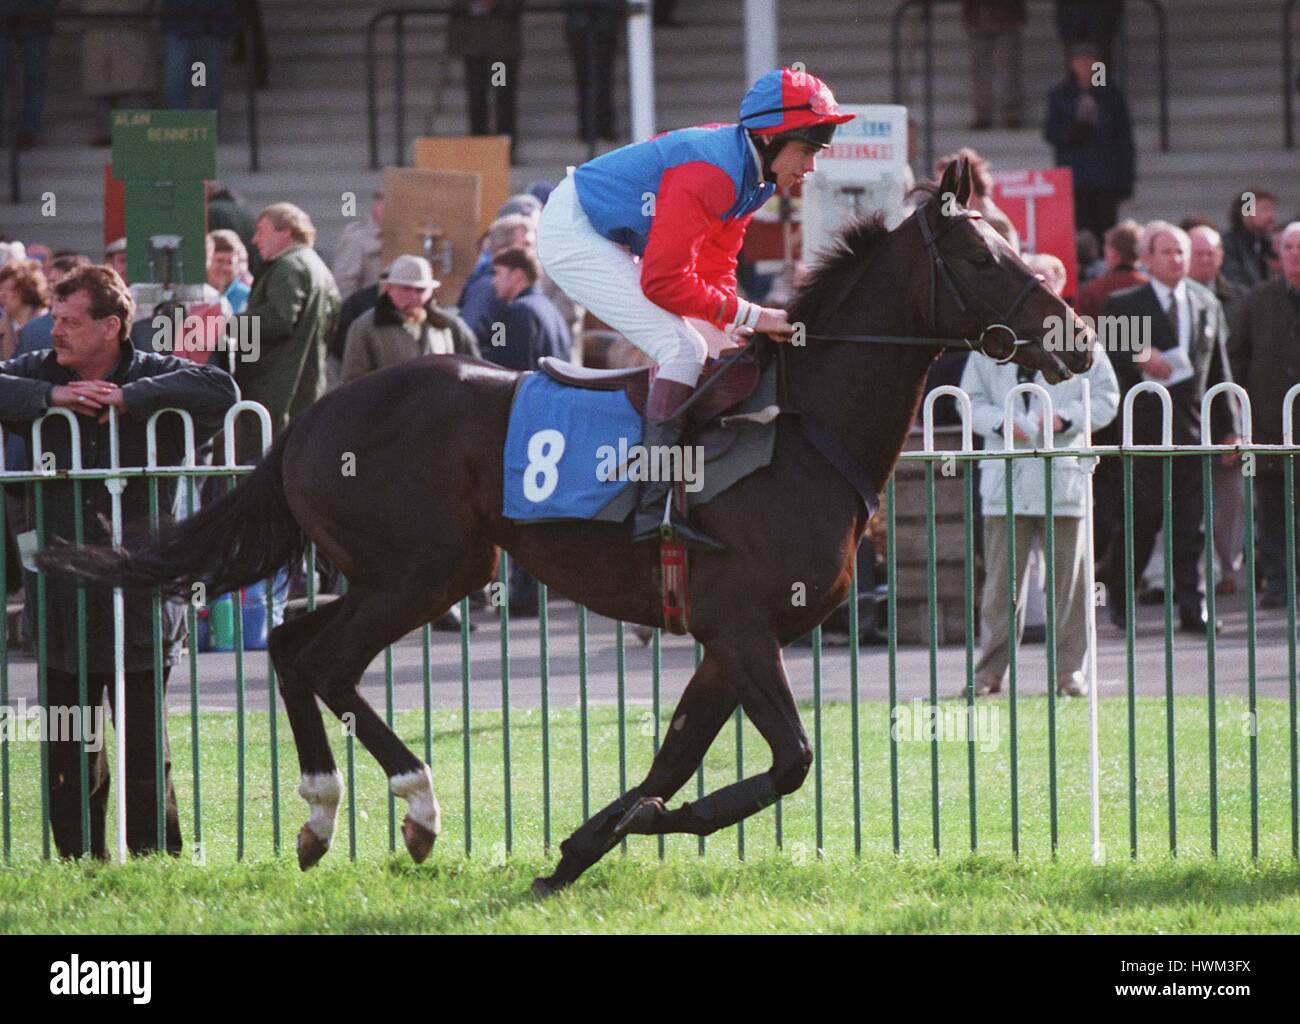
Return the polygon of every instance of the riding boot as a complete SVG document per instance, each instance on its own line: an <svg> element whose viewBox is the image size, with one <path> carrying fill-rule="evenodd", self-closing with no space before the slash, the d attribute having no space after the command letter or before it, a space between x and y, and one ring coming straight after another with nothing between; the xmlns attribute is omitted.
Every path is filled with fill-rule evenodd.
<svg viewBox="0 0 1300 1024"><path fill-rule="evenodd" d="M660 539L665 507L674 484L673 480L647 480L642 483L633 526L633 544L656 542ZM651 464L663 464L652 456L660 446L674 447L679 444L683 431L682 420L657 420L647 419L643 444L651 456ZM675 508L670 512L674 536L687 547L699 547L716 551L725 550L725 546L713 538L695 528L678 515Z"/></svg>

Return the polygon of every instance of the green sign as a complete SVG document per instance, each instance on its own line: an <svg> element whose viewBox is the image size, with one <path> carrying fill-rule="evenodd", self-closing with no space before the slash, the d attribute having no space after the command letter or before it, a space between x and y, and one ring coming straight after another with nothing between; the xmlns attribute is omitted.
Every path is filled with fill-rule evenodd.
<svg viewBox="0 0 1300 1024"><path fill-rule="evenodd" d="M204 181L216 178L217 120L215 111L123 110L111 114L113 176L125 183L128 276L133 283L162 283L164 261L171 266L166 276L171 284L202 284L206 279L206 203ZM169 249L176 235L180 238L179 248ZM168 248L169 255L162 254L159 248Z"/></svg>
<svg viewBox="0 0 1300 1024"><path fill-rule="evenodd" d="M123 110L112 113L112 155L114 176L120 180L144 179L163 180L207 180L216 177L217 118L215 110Z"/></svg>

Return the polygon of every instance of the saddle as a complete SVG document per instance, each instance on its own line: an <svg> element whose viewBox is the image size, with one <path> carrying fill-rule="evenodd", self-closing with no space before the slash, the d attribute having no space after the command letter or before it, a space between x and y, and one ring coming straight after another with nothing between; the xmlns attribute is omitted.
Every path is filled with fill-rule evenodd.
<svg viewBox="0 0 1300 1024"><path fill-rule="evenodd" d="M729 409L751 397L757 386L763 369L751 345L748 351L720 370L723 360L736 352L730 349L707 361L696 388L697 398L687 410L685 429L689 434L697 431ZM654 367L639 367L624 369L597 369L578 366L549 356L539 359L538 368L547 376L563 385L592 390L622 390L635 411L644 418Z"/></svg>
<svg viewBox="0 0 1300 1024"><path fill-rule="evenodd" d="M706 434L705 428L724 413L748 400L758 388L764 367L754 345L737 355L735 347L706 362L692 400L685 414L684 435L689 436L702 435L703 447L725 450L736 437L732 431L714 430ZM588 390L622 391L637 414L644 418L654 371L652 367L621 369L596 369L576 366L549 356L539 360L539 370L559 384ZM659 559L660 567L659 579L664 626L671 633L683 635L689 632L689 557L686 548L677 540L660 541ZM679 514L687 515L687 496L680 483L673 490ZM735 416L735 420L770 423L772 416Z"/></svg>

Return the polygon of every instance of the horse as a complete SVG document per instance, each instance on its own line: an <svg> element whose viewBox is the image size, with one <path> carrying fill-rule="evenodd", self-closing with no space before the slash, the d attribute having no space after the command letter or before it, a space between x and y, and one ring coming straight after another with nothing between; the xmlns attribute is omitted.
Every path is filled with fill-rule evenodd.
<svg viewBox="0 0 1300 1024"><path fill-rule="evenodd" d="M704 650L645 778L590 818L562 843L554 872L533 882L541 896L569 885L628 834L712 833L759 811L802 786L814 757L784 670L781 648L825 620L847 598L854 558L872 512L847 474L810 443L797 414L811 410L848 459L879 489L888 481L916 414L928 368L946 344L980 351L1039 370L1053 383L1089 368L1090 344L1043 345L1052 318L1073 324L1069 310L966 203L971 192L970 171L963 160L950 166L939 183L919 186L926 202L892 231L877 218L852 224L812 273L792 304L789 319L807 330L804 344L784 344L783 404L771 463L691 513L726 549L694 553L690 585L691 631ZM494 578L501 548L553 591L607 617L656 628L663 625L657 549L632 544L626 524L564 521L523 524L503 516L503 451L517 373L466 357L432 355L377 372L330 393L295 419L238 486L152 540L122 548L49 547L39 556L42 568L99 583L187 594L197 578L216 594L272 577L282 566L299 564L309 538L346 575L350 587L339 599L273 629L268 643L302 770L299 791L310 811L296 843L303 871L320 861L332 844L342 786L316 698L340 719L351 715L355 736L383 767L392 792L409 802L401 834L416 863L427 858L442 827L430 768L401 741L357 690L364 670L385 647L437 617ZM770 768L672 810L666 803L688 781L738 704L771 748Z"/></svg>

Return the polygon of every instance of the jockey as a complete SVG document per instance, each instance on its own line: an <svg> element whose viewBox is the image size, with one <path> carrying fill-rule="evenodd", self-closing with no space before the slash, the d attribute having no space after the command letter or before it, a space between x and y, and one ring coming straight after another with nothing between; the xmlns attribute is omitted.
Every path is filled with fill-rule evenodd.
<svg viewBox="0 0 1300 1024"><path fill-rule="evenodd" d="M646 448L678 444L685 416L675 414L692 392L709 351L707 336L720 341L727 332L763 332L781 341L794 332L784 310L759 306L736 296L736 261L750 219L779 187L789 191L815 169L816 154L828 146L836 126L855 115L840 113L829 87L809 73L782 67L761 77L741 101L739 124L714 124L671 131L613 151L574 169L550 195L538 227L538 254L547 274L568 296L625 336L659 365L647 403ZM672 480L643 483L633 529L634 544L657 540ZM688 544L720 550L718 541L674 518L675 535Z"/></svg>

